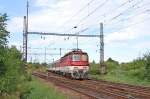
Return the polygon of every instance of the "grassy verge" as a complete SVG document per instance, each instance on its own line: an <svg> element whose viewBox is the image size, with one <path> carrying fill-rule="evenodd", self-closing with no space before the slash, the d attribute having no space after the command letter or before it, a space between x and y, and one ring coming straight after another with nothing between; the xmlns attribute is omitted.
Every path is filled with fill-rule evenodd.
<svg viewBox="0 0 150 99"><path fill-rule="evenodd" d="M117 82L122 83L134 85L145 86L146 86L150 87L150 82L149 82L145 80L141 80L135 77L128 76L124 74L113 74L109 73L105 75L97 75L99 74L95 75L91 75L92 78L100 80L104 80L113 82Z"/></svg>
<svg viewBox="0 0 150 99"><path fill-rule="evenodd" d="M27 85L30 90L24 93L22 97L24 98L22 99L66 99L66 98L63 94L58 92L59 91L56 91L54 87L51 86L51 87L45 84L39 80L35 78L33 78L33 81L27 83Z"/></svg>

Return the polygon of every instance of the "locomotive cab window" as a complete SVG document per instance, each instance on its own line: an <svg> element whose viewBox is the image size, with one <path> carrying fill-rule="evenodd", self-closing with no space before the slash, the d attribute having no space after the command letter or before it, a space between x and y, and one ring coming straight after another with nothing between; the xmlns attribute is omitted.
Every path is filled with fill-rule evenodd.
<svg viewBox="0 0 150 99"><path fill-rule="evenodd" d="M86 55L82 55L81 58L82 61L88 61L88 56Z"/></svg>
<svg viewBox="0 0 150 99"><path fill-rule="evenodd" d="M80 55L73 55L72 57L72 61L80 61Z"/></svg>

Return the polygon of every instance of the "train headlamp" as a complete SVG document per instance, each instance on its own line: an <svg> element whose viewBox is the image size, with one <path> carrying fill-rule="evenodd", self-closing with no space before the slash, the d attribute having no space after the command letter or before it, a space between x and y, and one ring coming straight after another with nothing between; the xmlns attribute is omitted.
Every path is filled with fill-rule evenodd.
<svg viewBox="0 0 150 99"><path fill-rule="evenodd" d="M78 67L74 67L74 70L78 70Z"/></svg>

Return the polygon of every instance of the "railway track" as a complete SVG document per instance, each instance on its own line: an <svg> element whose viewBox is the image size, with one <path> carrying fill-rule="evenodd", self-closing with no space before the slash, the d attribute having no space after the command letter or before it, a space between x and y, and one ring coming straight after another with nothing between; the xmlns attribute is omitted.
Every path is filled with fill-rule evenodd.
<svg viewBox="0 0 150 99"><path fill-rule="evenodd" d="M86 80L75 80L64 78L66 77L58 76L57 74L49 73L49 75L48 75L44 73L39 73L35 72L37 73L33 73L33 75L37 76L43 79L45 79L54 83L59 86L62 86L78 92L83 94L87 96L91 99L91 98L98 99L150 99L150 88L148 87L133 86L131 85L125 84L115 83L104 81Z"/></svg>

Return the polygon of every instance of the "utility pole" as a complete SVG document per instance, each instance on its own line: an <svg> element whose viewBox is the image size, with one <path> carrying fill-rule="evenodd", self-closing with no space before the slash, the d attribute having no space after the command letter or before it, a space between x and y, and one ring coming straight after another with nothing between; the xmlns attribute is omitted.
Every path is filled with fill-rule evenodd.
<svg viewBox="0 0 150 99"><path fill-rule="evenodd" d="M103 28L103 23L100 23L100 72L101 74L105 74L106 72L106 67L104 63L104 41Z"/></svg>

